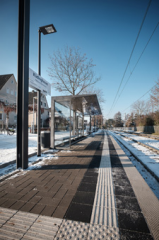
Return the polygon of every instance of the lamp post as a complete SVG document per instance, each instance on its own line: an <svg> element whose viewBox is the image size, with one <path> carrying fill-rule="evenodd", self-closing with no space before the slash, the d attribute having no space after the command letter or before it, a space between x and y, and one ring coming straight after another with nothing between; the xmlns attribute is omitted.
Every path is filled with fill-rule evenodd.
<svg viewBox="0 0 159 240"><path fill-rule="evenodd" d="M45 35L53 33L57 32L56 31L55 26L54 28L53 24L49 24L51 25L47 25L45 26L39 27L39 36L38 43L39 41L38 50L38 74L41 75L41 32ZM41 156L41 142L40 125L41 115L40 111L41 107L41 92L39 89L37 92L37 109L38 115L37 113L38 118L37 123L37 140L38 144L37 149L37 156Z"/></svg>
<svg viewBox="0 0 159 240"><path fill-rule="evenodd" d="M33 97L33 134L34 132L34 99L37 99L37 97Z"/></svg>

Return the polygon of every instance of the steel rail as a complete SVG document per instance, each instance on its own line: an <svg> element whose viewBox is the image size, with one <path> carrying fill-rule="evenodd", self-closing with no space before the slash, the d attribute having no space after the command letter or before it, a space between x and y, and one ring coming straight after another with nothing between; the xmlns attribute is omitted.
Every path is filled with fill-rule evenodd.
<svg viewBox="0 0 159 240"><path fill-rule="evenodd" d="M125 145L124 144L121 140L116 137L115 134L112 134L115 139L121 143L119 144L122 144L131 154L137 161L141 163L150 174L159 182L159 178L152 170L148 168L146 164L145 164L140 160L141 159L137 157L139 156L137 156ZM148 145L143 144L144 146L148 148ZM138 143L135 139L134 142ZM132 140L134 139L131 139L127 137L128 139ZM140 142L139 145L142 145ZM158 151L159 153L159 148ZM155 150L156 152L156 149Z"/></svg>
<svg viewBox="0 0 159 240"><path fill-rule="evenodd" d="M120 133L117 134L122 135L120 136L124 137L132 141L133 141L138 144L145 147L154 152L158 154L159 154L159 149L151 146L147 144L145 144L141 142L134 139L128 137Z"/></svg>

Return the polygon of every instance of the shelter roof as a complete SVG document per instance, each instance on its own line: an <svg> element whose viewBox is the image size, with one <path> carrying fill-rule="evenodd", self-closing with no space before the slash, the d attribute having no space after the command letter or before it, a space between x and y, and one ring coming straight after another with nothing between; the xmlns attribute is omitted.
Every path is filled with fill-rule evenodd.
<svg viewBox="0 0 159 240"><path fill-rule="evenodd" d="M84 114L85 115L100 115L102 114L101 109L99 104L98 99L96 94L86 94L84 95L76 95L60 96L56 96L51 98L53 102L53 100L54 100L59 103L69 108L70 108L71 105L71 109L79 112Z"/></svg>

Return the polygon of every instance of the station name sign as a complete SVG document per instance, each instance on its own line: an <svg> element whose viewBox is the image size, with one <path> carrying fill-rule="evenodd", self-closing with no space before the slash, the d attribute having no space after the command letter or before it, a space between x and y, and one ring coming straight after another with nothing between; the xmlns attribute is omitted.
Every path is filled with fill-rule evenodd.
<svg viewBox="0 0 159 240"><path fill-rule="evenodd" d="M47 95L51 95L51 84L48 82L43 78L35 72L30 68L29 69L29 87L34 88L32 89L40 90L42 94Z"/></svg>

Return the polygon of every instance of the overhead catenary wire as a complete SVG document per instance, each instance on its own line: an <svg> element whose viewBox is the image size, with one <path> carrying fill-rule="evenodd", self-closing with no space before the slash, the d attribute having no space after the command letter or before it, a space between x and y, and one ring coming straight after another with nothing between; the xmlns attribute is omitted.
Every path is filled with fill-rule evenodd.
<svg viewBox="0 0 159 240"><path fill-rule="evenodd" d="M142 98L156 86L158 84L156 84L152 87L144 94L138 99L130 105L128 106L130 107L128 107L121 112L123 113L124 112L131 107L131 106Z"/></svg>
<svg viewBox="0 0 159 240"><path fill-rule="evenodd" d="M149 43L152 38L152 37L154 34L159 24L159 22L158 22L153 31L150 37L145 46L138 59L133 69L130 74L130 75L127 80L125 84L118 97L114 105L114 107L117 103L122 93L126 86L134 71L141 58Z"/></svg>
<svg viewBox="0 0 159 240"><path fill-rule="evenodd" d="M108 114L109 115L112 110L113 107L117 97L118 93L120 89L126 73L128 67L130 63L130 61L131 59L136 45L141 31L145 20L150 6L152 1L152 0L149 1L149 2L145 13L141 24L140 27L140 28L137 35L136 39L131 52L130 56L125 69L123 76L121 80L116 94L112 105Z"/></svg>

